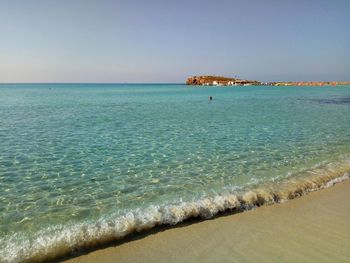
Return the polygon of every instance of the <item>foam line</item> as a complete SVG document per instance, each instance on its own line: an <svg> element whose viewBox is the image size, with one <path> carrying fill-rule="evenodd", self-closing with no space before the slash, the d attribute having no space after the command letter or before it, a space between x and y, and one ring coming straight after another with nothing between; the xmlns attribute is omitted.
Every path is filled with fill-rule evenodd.
<svg viewBox="0 0 350 263"><path fill-rule="evenodd" d="M38 232L34 238L29 239L24 234L18 233L9 237L0 238L0 244L5 244L0 250L0 262L40 262L67 254L77 249L88 248L114 240L120 239L132 233L146 230L161 225L174 225L192 217L210 218L221 212L229 210L246 210L257 206L282 202L302 195L308 192L328 187L350 178L350 164L348 163L342 167L337 168L330 166L313 170L282 180L273 182L239 193L232 193L220 194L213 197L206 197L196 201L188 202L180 202L162 206L154 205L144 209L132 210L121 216L111 215L100 219L94 222L90 221L78 224L53 226Z"/></svg>

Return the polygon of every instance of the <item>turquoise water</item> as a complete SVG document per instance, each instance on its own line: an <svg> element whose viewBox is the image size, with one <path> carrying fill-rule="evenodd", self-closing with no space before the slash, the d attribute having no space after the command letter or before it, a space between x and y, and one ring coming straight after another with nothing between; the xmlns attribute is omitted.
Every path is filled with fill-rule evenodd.
<svg viewBox="0 0 350 263"><path fill-rule="evenodd" d="M218 201L223 196L242 193L261 185L290 178L301 172L334 164L340 165L350 163L350 87L191 87L183 85L63 84L0 84L0 261L15 262L36 257L59 254L94 241L123 237L127 233L161 224L175 224L194 214L209 217L226 208L231 208L240 200ZM192 215L186 210L190 205ZM210 94L215 99L208 101Z"/></svg>

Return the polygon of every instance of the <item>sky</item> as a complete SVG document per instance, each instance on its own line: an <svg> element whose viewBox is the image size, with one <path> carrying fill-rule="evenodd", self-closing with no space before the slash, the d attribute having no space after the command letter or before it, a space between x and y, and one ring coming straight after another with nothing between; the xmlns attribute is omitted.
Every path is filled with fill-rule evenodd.
<svg viewBox="0 0 350 263"><path fill-rule="evenodd" d="M350 0L248 0L244 1L226 0L170 0L0 0L0 82L149 82L184 82L186 78L192 75L218 75L263 81L330 81L350 81Z"/></svg>

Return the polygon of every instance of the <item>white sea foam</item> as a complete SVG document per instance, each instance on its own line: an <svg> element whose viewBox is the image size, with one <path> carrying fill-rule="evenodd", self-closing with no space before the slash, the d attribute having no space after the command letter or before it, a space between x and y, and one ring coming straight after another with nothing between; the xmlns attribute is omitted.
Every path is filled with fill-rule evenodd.
<svg viewBox="0 0 350 263"><path fill-rule="evenodd" d="M350 178L350 166L345 166L337 169L328 168L317 171L318 176L288 179L280 182L274 183L274 190L268 186L264 186L250 190L240 194L236 193L230 193L218 195L214 197L208 197L192 202L181 202L175 203L165 206L150 206L145 209L138 209L128 212L122 216L112 215L100 219L95 222L87 222L69 225L63 225L53 226L38 232L34 238L28 239L25 235L18 233L10 237L0 238L0 244L5 244L0 251L0 262L36 262L56 258L71 252L77 249L94 247L94 246L122 238L129 234L146 230L159 225L174 225L192 217L210 218L221 212L228 210L242 210L265 204L269 204L285 201L315 190L328 187Z"/></svg>

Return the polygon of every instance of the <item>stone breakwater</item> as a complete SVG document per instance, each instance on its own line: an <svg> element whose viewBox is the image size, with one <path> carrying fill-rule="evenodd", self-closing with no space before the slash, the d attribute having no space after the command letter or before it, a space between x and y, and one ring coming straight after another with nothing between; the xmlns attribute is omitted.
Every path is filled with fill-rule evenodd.
<svg viewBox="0 0 350 263"><path fill-rule="evenodd" d="M278 86L329 86L346 85L350 85L350 82L333 82L315 81L309 81L307 82L275 82L267 83L267 85Z"/></svg>

